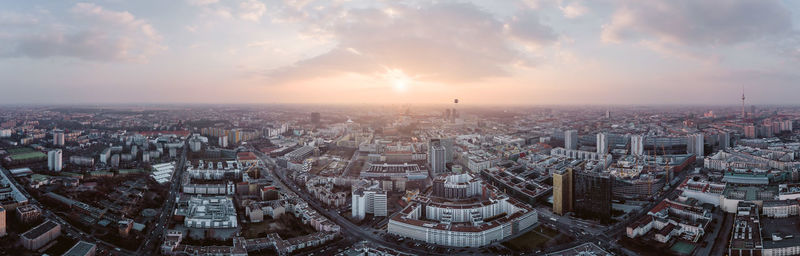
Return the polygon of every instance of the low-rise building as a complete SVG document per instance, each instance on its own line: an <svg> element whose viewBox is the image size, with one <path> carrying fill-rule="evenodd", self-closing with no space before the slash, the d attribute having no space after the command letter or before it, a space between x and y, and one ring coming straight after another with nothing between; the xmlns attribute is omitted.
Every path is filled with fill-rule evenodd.
<svg viewBox="0 0 800 256"><path fill-rule="evenodd" d="M53 221L48 220L43 223L22 234L20 237L21 242L26 249L33 250L37 250L48 243L56 238L61 235L61 225Z"/></svg>

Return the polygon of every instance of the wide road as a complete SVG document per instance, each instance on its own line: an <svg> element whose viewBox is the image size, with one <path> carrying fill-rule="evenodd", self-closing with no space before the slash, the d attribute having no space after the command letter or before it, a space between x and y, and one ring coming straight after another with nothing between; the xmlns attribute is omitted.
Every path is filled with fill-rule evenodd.
<svg viewBox="0 0 800 256"><path fill-rule="evenodd" d="M150 255L155 254L155 250L160 246L165 229L174 212L175 200L179 194L181 179L184 170L187 157L188 144L185 140L180 158L177 162L170 183L170 188L168 191L167 198L158 216L158 220L154 225L148 236L142 242L136 252L137 255Z"/></svg>
<svg viewBox="0 0 800 256"><path fill-rule="evenodd" d="M446 255L444 254L437 254L421 248L409 247L403 247L402 245L389 242L380 238L380 236L373 234L374 230L356 225L340 215L334 210L327 209L311 198L305 193L298 188L294 182L288 181L282 172L274 171L270 170L270 174L274 177L276 181L281 183L281 186L290 190L308 203L308 205L341 227L342 232L345 238L350 239L354 239L357 241L364 240L376 245L397 250L403 252L414 253L422 255ZM259 156L264 163L273 163L273 161L259 153Z"/></svg>

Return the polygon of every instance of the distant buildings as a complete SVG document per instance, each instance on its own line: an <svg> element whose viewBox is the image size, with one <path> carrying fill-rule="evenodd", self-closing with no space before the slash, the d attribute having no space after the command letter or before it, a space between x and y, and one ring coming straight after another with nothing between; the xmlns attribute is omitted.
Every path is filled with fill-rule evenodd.
<svg viewBox="0 0 800 256"><path fill-rule="evenodd" d="M696 133L688 136L687 145L687 153L691 154L695 154L698 158L702 158L704 155L704 137L702 133Z"/></svg>
<svg viewBox="0 0 800 256"><path fill-rule="evenodd" d="M65 142L65 135L63 130L53 130L53 145L56 146L64 146Z"/></svg>
<svg viewBox="0 0 800 256"><path fill-rule="evenodd" d="M76 156L71 156L69 159L70 163L75 165L82 166L93 166L94 164L94 160L92 157Z"/></svg>
<svg viewBox="0 0 800 256"><path fill-rule="evenodd" d="M644 155L644 136L642 135L633 135L630 137L631 155L640 156Z"/></svg>
<svg viewBox="0 0 800 256"><path fill-rule="evenodd" d="M224 148L228 147L228 137L227 135L223 135L219 137L218 138L218 146Z"/></svg>
<svg viewBox="0 0 800 256"><path fill-rule="evenodd" d="M577 150L578 140L578 135L577 130L567 130L564 135L565 147L566 149L573 150Z"/></svg>
<svg viewBox="0 0 800 256"><path fill-rule="evenodd" d="M446 171L446 150L439 139L432 139L429 143L429 151L428 149L429 158L428 158L432 173L434 174L438 174L442 173Z"/></svg>
<svg viewBox="0 0 800 256"><path fill-rule="evenodd" d="M59 172L62 170L63 163L62 162L62 150L60 149L56 149L48 152L48 170Z"/></svg>
<svg viewBox="0 0 800 256"><path fill-rule="evenodd" d="M596 146L597 144L596 150L597 154L604 155L604 154L608 154L609 150L609 139L608 134L604 133L598 133L597 135L597 139Z"/></svg>
<svg viewBox="0 0 800 256"><path fill-rule="evenodd" d="M321 118L320 113L316 112L312 112L310 115L310 120L312 124L316 125L320 124L320 120Z"/></svg>

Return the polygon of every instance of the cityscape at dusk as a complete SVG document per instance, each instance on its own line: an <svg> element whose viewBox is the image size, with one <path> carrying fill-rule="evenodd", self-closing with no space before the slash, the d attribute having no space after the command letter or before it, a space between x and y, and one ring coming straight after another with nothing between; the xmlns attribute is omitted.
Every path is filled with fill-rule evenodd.
<svg viewBox="0 0 800 256"><path fill-rule="evenodd" d="M800 256L800 129L794 129L800 117L800 1L780 0L471 0L138 0L50 1L32 0L0 2L0 255L124 256L157 255L184 256L315 255L359 256L468 255L617 256Z"/></svg>

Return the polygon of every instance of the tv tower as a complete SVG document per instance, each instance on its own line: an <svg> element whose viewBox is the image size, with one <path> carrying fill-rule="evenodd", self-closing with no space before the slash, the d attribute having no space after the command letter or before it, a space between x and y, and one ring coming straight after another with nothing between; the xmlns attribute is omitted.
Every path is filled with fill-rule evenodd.
<svg viewBox="0 0 800 256"><path fill-rule="evenodd" d="M458 99L454 99L454 102L452 111L451 122L455 123L457 115L457 108L459 101Z"/></svg>
<svg viewBox="0 0 800 256"><path fill-rule="evenodd" d="M745 101L744 86L742 86L742 99L741 97L742 103L742 119L743 121L746 117L745 106Z"/></svg>

